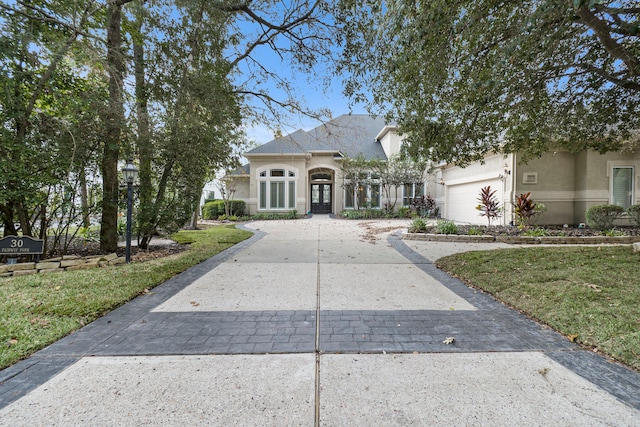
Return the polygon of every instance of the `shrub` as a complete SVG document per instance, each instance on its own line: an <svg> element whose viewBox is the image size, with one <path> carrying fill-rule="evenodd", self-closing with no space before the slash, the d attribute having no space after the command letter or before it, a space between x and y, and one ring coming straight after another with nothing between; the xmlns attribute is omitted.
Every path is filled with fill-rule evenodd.
<svg viewBox="0 0 640 427"><path fill-rule="evenodd" d="M480 216L486 216L488 221L488 225L490 228L492 220L501 216L501 208L498 199L495 194L496 194L497 190L491 190L490 186L483 187L480 192L480 195L477 200L481 203L475 208L480 211Z"/></svg>
<svg viewBox="0 0 640 427"><path fill-rule="evenodd" d="M405 206L402 206L398 208L398 214L400 218L410 218L411 216L411 210L409 207Z"/></svg>
<svg viewBox="0 0 640 427"><path fill-rule="evenodd" d="M628 208L626 212L630 217L630 218L636 225L640 226L640 204L636 204L638 205L633 205Z"/></svg>
<svg viewBox="0 0 640 427"><path fill-rule="evenodd" d="M434 216L435 201L431 195L424 196L413 198L410 203L412 207L415 211L420 217L430 217Z"/></svg>
<svg viewBox="0 0 640 427"><path fill-rule="evenodd" d="M519 195L514 204L514 213L516 217L516 221L518 226L526 228L534 223L536 217L545 211L546 207L542 204L535 203L531 197L531 192L527 192Z"/></svg>
<svg viewBox="0 0 640 427"><path fill-rule="evenodd" d="M427 226L424 220L420 218L418 218L413 220L408 229L409 233L425 233L427 229Z"/></svg>
<svg viewBox="0 0 640 427"><path fill-rule="evenodd" d="M549 235L545 229L531 229L523 232L524 237L525 236L534 237L541 237Z"/></svg>
<svg viewBox="0 0 640 427"><path fill-rule="evenodd" d="M341 217L348 219L360 219L359 214L357 210L343 210L341 214Z"/></svg>
<svg viewBox="0 0 640 427"><path fill-rule="evenodd" d="M477 235L482 235L485 233L479 228L475 227L471 227L468 231L468 235L472 236Z"/></svg>
<svg viewBox="0 0 640 427"><path fill-rule="evenodd" d="M613 237L620 236L624 236L624 232L617 230L614 228L613 228L609 230L605 230L603 233L604 236Z"/></svg>
<svg viewBox="0 0 640 427"><path fill-rule="evenodd" d="M219 208L222 201L216 200L218 201L214 201L208 202L203 205L202 212L203 219L207 220L218 219L219 215L224 214L224 207L222 204L222 210L220 213Z"/></svg>
<svg viewBox="0 0 640 427"><path fill-rule="evenodd" d="M223 200L216 200L209 202L205 203L202 209L202 213L203 219L219 219L219 217L226 214L225 209L225 205ZM244 215L246 205L243 200L231 200L228 201L230 209L230 215L240 216Z"/></svg>
<svg viewBox="0 0 640 427"><path fill-rule="evenodd" d="M246 204L243 200L229 200L228 202L230 210L229 215L233 215L240 216L244 215L245 208ZM225 213L225 209L224 202L222 202L221 211L220 213L223 214Z"/></svg>
<svg viewBox="0 0 640 427"><path fill-rule="evenodd" d="M293 210L286 212L282 213L274 212L262 212L254 214L251 218L253 220L272 220L293 219L297 219L298 215L297 210Z"/></svg>
<svg viewBox="0 0 640 427"><path fill-rule="evenodd" d="M387 213L383 209L379 209L365 208L367 209L362 209L346 210L342 211L341 216L348 219L372 219L383 218L387 217Z"/></svg>
<svg viewBox="0 0 640 427"><path fill-rule="evenodd" d="M586 213L587 224L594 229L603 230L609 230L613 228L614 220L618 218L625 211L623 207L616 205L596 205L589 208Z"/></svg>
<svg viewBox="0 0 640 427"><path fill-rule="evenodd" d="M450 221L438 221L436 228L436 232L439 234L458 234L458 228L456 224L454 222Z"/></svg>

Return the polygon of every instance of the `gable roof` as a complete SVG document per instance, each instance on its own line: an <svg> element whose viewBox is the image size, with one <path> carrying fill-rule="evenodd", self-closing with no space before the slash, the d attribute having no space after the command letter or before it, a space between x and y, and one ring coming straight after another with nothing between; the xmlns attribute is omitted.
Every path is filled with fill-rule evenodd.
<svg viewBox="0 0 640 427"><path fill-rule="evenodd" d="M286 136L275 139L246 153L247 156L255 155L280 154L286 155L319 153L323 152L332 153L341 153L346 156L354 158L361 155L367 159L387 159L380 142L375 139L386 124L383 118L360 114L345 114L320 125L308 131L298 130Z"/></svg>

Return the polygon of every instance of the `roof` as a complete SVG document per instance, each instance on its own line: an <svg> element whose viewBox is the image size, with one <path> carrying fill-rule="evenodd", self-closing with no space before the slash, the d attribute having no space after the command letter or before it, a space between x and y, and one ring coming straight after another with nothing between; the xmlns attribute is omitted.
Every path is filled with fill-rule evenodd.
<svg viewBox="0 0 640 427"><path fill-rule="evenodd" d="M245 176L249 176L250 174L250 164L245 164L234 170L227 173L227 176L232 176L236 177Z"/></svg>
<svg viewBox="0 0 640 427"><path fill-rule="evenodd" d="M348 157L354 158L361 155L367 159L387 159L384 150L376 137L385 126L386 122L383 118L360 114L347 114L338 117L315 128L308 131L298 130L286 136L275 139L246 153L247 156L258 155L268 155L281 154L285 155L319 153L319 152L340 153Z"/></svg>

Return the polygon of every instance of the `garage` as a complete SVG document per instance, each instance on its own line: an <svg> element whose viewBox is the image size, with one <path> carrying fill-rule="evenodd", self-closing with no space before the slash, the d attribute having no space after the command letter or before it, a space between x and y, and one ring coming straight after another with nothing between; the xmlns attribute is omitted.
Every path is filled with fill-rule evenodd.
<svg viewBox="0 0 640 427"><path fill-rule="evenodd" d="M481 188L486 187L488 184L492 190L497 190L495 195L500 201L501 206L504 206L504 185L502 179L493 178L487 180L468 182L454 183L446 186L445 191L445 211L444 218L460 223L486 225L487 221L486 217L480 216L480 212L475 208L479 204L478 200ZM503 218L500 218L493 224L503 224Z"/></svg>

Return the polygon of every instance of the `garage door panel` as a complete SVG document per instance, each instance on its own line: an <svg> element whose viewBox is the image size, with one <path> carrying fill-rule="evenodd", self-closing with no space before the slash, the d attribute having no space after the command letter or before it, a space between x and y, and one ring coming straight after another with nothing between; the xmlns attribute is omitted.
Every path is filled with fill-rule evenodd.
<svg viewBox="0 0 640 427"><path fill-rule="evenodd" d="M486 224L486 217L479 216L479 212L476 208L479 203L478 199L481 189L489 185L493 189L498 190L496 194L502 206L502 193L503 185L501 180L491 180L485 181L446 186L446 218L453 221L472 224L478 224L482 225Z"/></svg>

